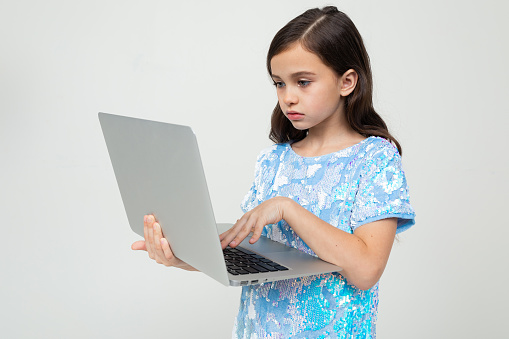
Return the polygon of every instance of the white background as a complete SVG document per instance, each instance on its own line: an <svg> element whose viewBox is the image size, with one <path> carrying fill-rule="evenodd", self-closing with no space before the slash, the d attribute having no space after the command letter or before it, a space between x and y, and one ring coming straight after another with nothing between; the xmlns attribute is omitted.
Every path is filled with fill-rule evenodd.
<svg viewBox="0 0 509 339"><path fill-rule="evenodd" d="M333 3L318 1L103 1L3 1L0 10L0 210L2 237L0 249L0 319L2 338L226 338L230 335L240 290L223 286L200 273L184 272L154 264L144 253L130 251L130 244L139 238L129 228L97 117L99 111L190 125L197 133L217 222L231 222L240 216L239 204L251 184L256 156L268 144L269 117L277 98L265 70L265 54L274 34L285 23L308 8ZM363 36L372 61L375 86L375 105L403 146L403 162L417 215L417 226L400 236L381 282L378 338L500 338L507 334L508 229L507 212L509 167L506 144L509 111L506 102L509 91L508 5L501 1L429 1L421 2L399 1L344 1L334 3L351 17ZM155 167L158 159L139 159Z"/></svg>

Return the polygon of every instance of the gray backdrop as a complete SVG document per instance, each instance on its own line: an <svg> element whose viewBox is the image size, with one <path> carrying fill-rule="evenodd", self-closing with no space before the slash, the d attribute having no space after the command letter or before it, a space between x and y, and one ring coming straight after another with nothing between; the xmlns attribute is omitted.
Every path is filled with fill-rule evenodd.
<svg viewBox="0 0 509 339"><path fill-rule="evenodd" d="M170 338L225 338L230 335L240 290L224 287L202 274L169 269L148 260L146 254L130 251L130 244L139 238L129 229L97 117L100 111L191 125L197 133L217 221L230 223L241 215L239 204L251 183L257 153L271 143L268 139L269 117L277 98L264 67L266 50L276 30L305 9L335 2L314 1L260 1L246 4L235 1L27 1L5 1L0 8L0 214L3 240L1 244L0 327L4 338ZM334 3L354 20L363 36L372 60L375 85L375 105L404 147L403 162L417 215L417 226L400 236L381 282L379 338L500 338L507 332L507 240L508 162L505 144L509 112L506 103L509 76L508 5L500 1L343 1ZM154 167L159 159L139 159Z"/></svg>

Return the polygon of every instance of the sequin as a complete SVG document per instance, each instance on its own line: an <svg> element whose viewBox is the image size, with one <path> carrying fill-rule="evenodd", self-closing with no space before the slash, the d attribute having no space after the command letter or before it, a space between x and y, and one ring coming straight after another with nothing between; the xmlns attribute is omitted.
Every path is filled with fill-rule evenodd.
<svg viewBox="0 0 509 339"><path fill-rule="evenodd" d="M257 160L254 183L241 204L242 209L246 212L266 200L276 196L290 197L308 210L337 228L350 233L363 224L390 217L398 217L398 233L414 225L414 212L410 204L406 179L401 167L401 159L394 146L383 138L371 137L355 145L341 151L317 157L301 157L292 150L289 144L274 145L261 152ZM243 287L240 304L233 331L233 338L375 338L378 301L378 284L365 292L350 284L338 273L332 273ZM266 236L310 254L316 255L284 220L276 224L267 225L262 232Z"/></svg>

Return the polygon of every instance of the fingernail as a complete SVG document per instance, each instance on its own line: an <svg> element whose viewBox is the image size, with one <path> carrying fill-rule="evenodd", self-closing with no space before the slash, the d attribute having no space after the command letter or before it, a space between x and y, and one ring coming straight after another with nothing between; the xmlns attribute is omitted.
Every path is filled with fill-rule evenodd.
<svg viewBox="0 0 509 339"><path fill-rule="evenodd" d="M236 244L236 242L234 241L232 241L228 244L231 246L235 246Z"/></svg>
<svg viewBox="0 0 509 339"><path fill-rule="evenodd" d="M148 220L148 218L146 214L144 217L144 222L146 223Z"/></svg>

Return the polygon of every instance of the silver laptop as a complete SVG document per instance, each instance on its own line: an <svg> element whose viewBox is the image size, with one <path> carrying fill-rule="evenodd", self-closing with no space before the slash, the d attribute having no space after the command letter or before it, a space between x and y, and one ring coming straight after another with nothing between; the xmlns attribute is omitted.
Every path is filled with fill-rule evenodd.
<svg viewBox="0 0 509 339"><path fill-rule="evenodd" d="M337 271L342 269L315 257L262 236L255 244L249 244L249 236L235 249L222 250L218 234L233 224L216 224L198 148L197 139L190 127L103 113L99 113L99 118L118 185L131 229L143 237L143 216L150 213L155 215L175 255L185 262L225 285L237 286L254 284Z"/></svg>

